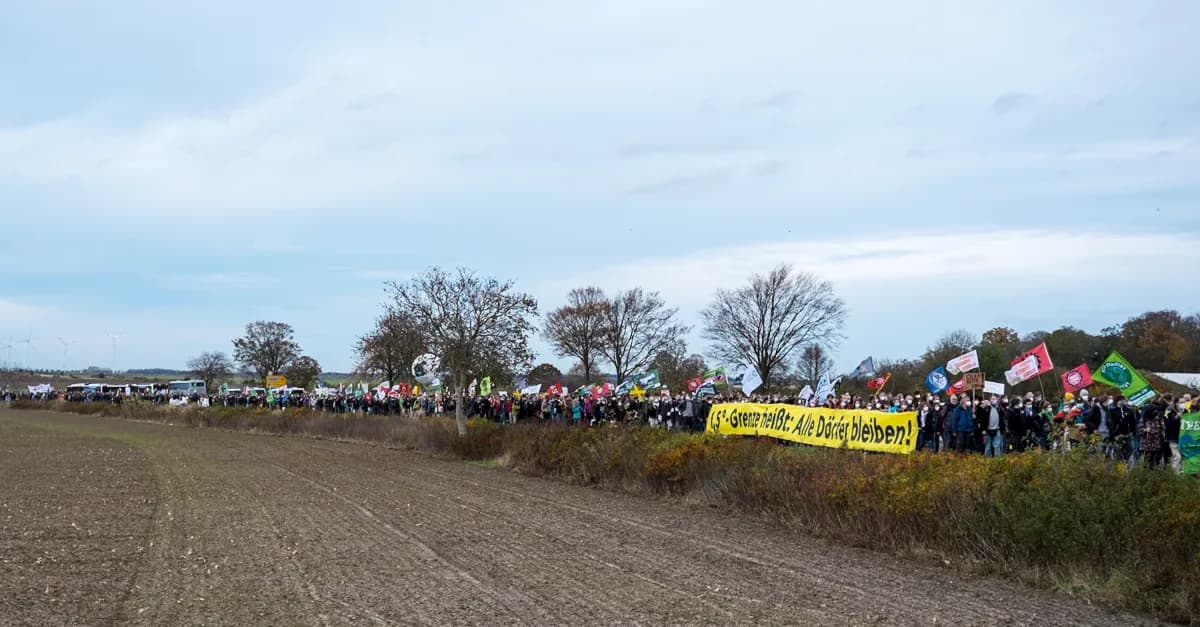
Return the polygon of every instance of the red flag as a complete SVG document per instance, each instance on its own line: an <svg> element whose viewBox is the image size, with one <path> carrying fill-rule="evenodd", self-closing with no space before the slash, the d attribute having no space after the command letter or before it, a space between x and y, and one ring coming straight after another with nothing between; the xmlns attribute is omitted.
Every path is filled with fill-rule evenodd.
<svg viewBox="0 0 1200 627"><path fill-rule="evenodd" d="M694 393L703 383L703 377L697 377L692 379L687 380L686 384L689 392Z"/></svg>
<svg viewBox="0 0 1200 627"><path fill-rule="evenodd" d="M1061 375L1063 387L1066 392L1074 392L1087 387L1093 383L1093 379L1089 368L1086 364L1082 364L1070 370Z"/></svg>
<svg viewBox="0 0 1200 627"><path fill-rule="evenodd" d="M409 396L411 389L407 382L399 384L398 389L400 396Z"/></svg>
<svg viewBox="0 0 1200 627"><path fill-rule="evenodd" d="M887 380L887 376L881 376L872 379L867 382L867 387L870 389L877 389L881 388L886 384Z"/></svg>
<svg viewBox="0 0 1200 627"><path fill-rule="evenodd" d="M1037 370L1036 375L1040 375L1044 373L1052 371L1054 367L1044 342L1018 356L1011 362L1010 366L1015 366L1031 356L1037 359Z"/></svg>
<svg viewBox="0 0 1200 627"><path fill-rule="evenodd" d="M965 379L961 379L949 387L946 391L947 394L954 395L962 394L966 389L966 383Z"/></svg>

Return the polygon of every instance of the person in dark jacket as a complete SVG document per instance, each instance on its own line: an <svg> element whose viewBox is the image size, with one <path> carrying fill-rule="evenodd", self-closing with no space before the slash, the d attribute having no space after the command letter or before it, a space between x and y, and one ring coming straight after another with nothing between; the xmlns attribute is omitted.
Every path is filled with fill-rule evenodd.
<svg viewBox="0 0 1200 627"><path fill-rule="evenodd" d="M1014 396L1007 405L1005 412L1006 416L1005 421L1008 431L1005 438L1011 443L1014 450L1018 452L1023 452L1026 448L1026 443L1027 431L1023 415L1023 402L1020 397Z"/></svg>
<svg viewBox="0 0 1200 627"><path fill-rule="evenodd" d="M1150 468L1154 468L1165 462L1165 452L1167 448L1166 439L1165 414L1167 406L1166 398L1160 397L1147 404L1143 409L1141 414L1140 435L1140 448Z"/></svg>
<svg viewBox="0 0 1200 627"><path fill-rule="evenodd" d="M1177 402L1172 398L1168 397L1165 418L1165 437L1168 447L1165 453L1169 464L1176 474L1181 473L1181 457L1179 449L1179 440L1181 428L1181 416L1187 411L1188 405L1183 398Z"/></svg>

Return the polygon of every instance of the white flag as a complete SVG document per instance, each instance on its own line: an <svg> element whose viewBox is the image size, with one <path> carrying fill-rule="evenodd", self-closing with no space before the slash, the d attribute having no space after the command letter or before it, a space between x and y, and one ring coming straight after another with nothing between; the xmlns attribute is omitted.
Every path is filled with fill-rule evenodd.
<svg viewBox="0 0 1200 627"><path fill-rule="evenodd" d="M748 397L758 388L762 385L762 379L760 374L757 369L751 366L746 366L744 372L741 385L743 393Z"/></svg>
<svg viewBox="0 0 1200 627"><path fill-rule="evenodd" d="M831 380L827 377L822 377L818 384L817 395L817 400L819 403L823 403L831 396L835 396L835 388L840 382L842 377L840 376Z"/></svg>
<svg viewBox="0 0 1200 627"><path fill-rule="evenodd" d="M1034 355L1030 355L1020 362L1019 362L1009 370L1005 372L1006 379L1009 385L1016 385L1037 375L1039 369L1038 358Z"/></svg>
<svg viewBox="0 0 1200 627"><path fill-rule="evenodd" d="M955 375L974 370L979 368L979 359L976 349L952 359L946 365L946 370L950 373Z"/></svg>
<svg viewBox="0 0 1200 627"><path fill-rule="evenodd" d="M806 402L814 395L814 391L810 385L805 385L800 393L799 398L802 402Z"/></svg>

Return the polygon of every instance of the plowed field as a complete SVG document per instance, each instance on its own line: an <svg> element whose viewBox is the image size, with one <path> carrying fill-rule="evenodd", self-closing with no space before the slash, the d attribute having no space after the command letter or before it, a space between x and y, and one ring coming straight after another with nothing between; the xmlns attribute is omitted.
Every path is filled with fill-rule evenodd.
<svg viewBox="0 0 1200 627"><path fill-rule="evenodd" d="M814 624L1130 624L1139 620L1010 583L840 546L673 500L635 497L522 476L508 471L374 446L196 429L61 414L0 410L0 624L264 624L674 624L725 623Z"/></svg>

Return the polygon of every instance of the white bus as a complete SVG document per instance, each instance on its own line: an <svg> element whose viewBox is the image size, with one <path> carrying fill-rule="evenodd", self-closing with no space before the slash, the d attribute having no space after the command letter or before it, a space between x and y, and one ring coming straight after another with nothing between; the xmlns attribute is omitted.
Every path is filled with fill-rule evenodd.
<svg viewBox="0 0 1200 627"><path fill-rule="evenodd" d="M203 380L179 380L168 382L168 396L175 397L196 395L207 396L206 385Z"/></svg>

